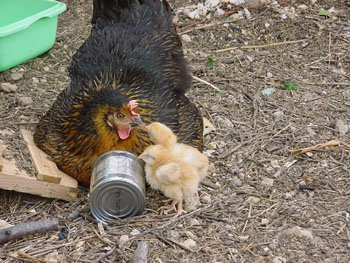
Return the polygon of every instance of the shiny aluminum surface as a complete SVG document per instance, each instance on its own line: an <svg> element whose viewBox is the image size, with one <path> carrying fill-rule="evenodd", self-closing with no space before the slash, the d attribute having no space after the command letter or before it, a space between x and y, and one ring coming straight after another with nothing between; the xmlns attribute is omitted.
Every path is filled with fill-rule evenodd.
<svg viewBox="0 0 350 263"><path fill-rule="evenodd" d="M112 221L117 219L124 218L141 214L143 212L145 203L145 186L143 162L134 155L128 152L122 151L110 151L100 156L94 163L91 179L90 188L90 208L91 212L96 219L100 221Z"/></svg>

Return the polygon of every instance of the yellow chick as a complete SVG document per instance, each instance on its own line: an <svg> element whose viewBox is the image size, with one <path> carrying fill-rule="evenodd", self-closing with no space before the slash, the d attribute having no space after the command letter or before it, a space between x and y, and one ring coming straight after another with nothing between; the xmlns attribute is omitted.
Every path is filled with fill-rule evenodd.
<svg viewBox="0 0 350 263"><path fill-rule="evenodd" d="M165 212L169 212L173 210L177 211L174 217L180 216L183 212L183 201L191 198L197 194L200 178L196 169L184 161L174 159L169 151L163 145L153 145L146 148L144 152L139 156L146 164L145 166L146 180L153 189L160 190L164 195L172 200L170 207Z"/></svg>
<svg viewBox="0 0 350 263"><path fill-rule="evenodd" d="M214 131L216 131L215 127L213 125L207 118L203 117L203 136L204 136Z"/></svg>
<svg viewBox="0 0 350 263"><path fill-rule="evenodd" d="M193 147L181 143L177 143L177 138L170 128L163 124L159 122L154 122L149 125L145 127L152 141L156 144L162 145L169 150L174 158L185 162L196 168L199 174L201 180L206 176L208 172L209 162L208 157Z"/></svg>

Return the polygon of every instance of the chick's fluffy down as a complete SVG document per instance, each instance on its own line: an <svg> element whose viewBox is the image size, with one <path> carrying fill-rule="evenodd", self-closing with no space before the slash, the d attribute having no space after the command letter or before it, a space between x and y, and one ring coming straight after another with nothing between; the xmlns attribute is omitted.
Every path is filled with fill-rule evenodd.
<svg viewBox="0 0 350 263"><path fill-rule="evenodd" d="M200 177L196 169L186 162L173 158L172 154L162 145L154 145L148 147L139 157L144 160L146 164L145 169L147 182L151 185L152 188L159 190L167 197L178 202L182 207L182 201L193 196L197 193Z"/></svg>

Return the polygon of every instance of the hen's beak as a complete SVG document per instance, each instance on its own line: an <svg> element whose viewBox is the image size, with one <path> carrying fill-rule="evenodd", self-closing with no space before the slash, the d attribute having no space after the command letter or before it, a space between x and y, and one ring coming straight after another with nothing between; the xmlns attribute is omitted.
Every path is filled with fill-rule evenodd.
<svg viewBox="0 0 350 263"><path fill-rule="evenodd" d="M145 128L145 125L141 118L132 118L134 119L130 122L128 123L132 126L130 127L134 127L134 128L138 126L140 126L144 128Z"/></svg>

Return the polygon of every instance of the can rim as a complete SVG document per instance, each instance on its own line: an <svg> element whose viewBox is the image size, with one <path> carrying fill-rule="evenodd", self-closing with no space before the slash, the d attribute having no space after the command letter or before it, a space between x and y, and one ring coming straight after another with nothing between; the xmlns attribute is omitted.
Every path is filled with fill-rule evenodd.
<svg viewBox="0 0 350 263"><path fill-rule="evenodd" d="M96 167L97 163L110 156L115 156L117 155L113 155L114 153L118 153L119 155L116 156L120 156L128 157L134 160L143 168L144 166L144 162L140 159L134 154L130 152L126 151L118 150L113 150L108 152L107 152L99 156L94 162L92 168L93 169Z"/></svg>

